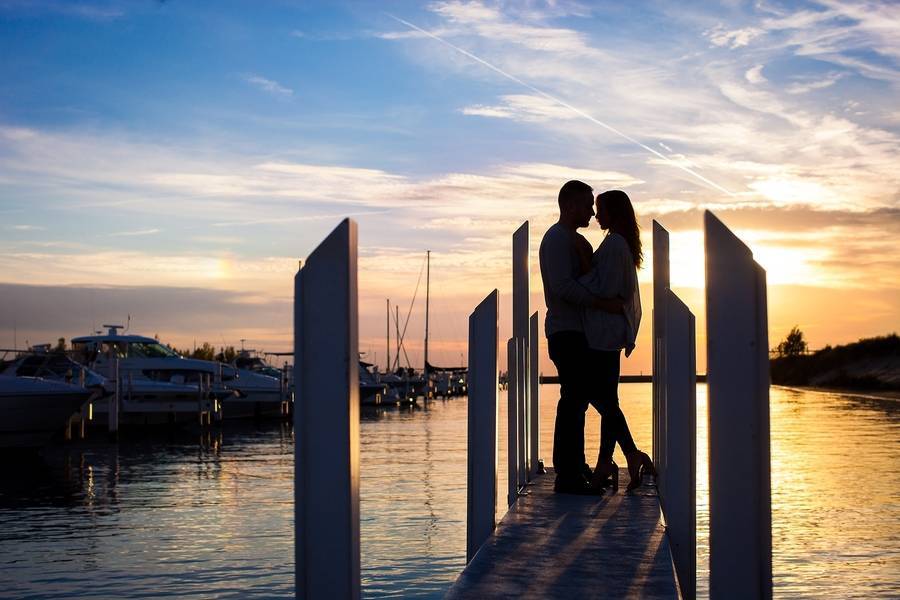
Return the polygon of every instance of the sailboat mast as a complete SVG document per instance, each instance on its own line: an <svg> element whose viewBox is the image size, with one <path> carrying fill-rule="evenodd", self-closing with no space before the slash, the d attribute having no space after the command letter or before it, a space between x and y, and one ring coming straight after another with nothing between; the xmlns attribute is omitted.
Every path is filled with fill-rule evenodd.
<svg viewBox="0 0 900 600"><path fill-rule="evenodd" d="M387 373L391 371L391 360L390 337L390 300L386 298L386 306L387 310L386 321L386 368L385 372Z"/></svg>
<svg viewBox="0 0 900 600"><path fill-rule="evenodd" d="M400 339L399 318L399 305L395 305L395 320L396 332L395 330L396 338L396 351L395 368L399 367L399 358L401 347Z"/></svg>
<svg viewBox="0 0 900 600"><path fill-rule="evenodd" d="M429 312L430 290L430 251L426 251L426 296L425 319L424 361L424 373L427 378L429 365L428 356L429 326Z"/></svg>

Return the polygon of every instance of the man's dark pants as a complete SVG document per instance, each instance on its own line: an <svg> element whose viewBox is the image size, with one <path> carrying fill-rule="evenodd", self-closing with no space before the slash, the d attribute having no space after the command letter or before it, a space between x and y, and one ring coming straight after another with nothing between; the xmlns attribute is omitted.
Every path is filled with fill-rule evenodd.
<svg viewBox="0 0 900 600"><path fill-rule="evenodd" d="M584 434L585 414L589 401L589 351L586 339L582 332L572 331L556 332L548 337L548 349L550 357L556 366L560 383L560 399L558 403L554 434L553 463L558 478L562 480L574 480L580 477L585 463L584 450Z"/></svg>

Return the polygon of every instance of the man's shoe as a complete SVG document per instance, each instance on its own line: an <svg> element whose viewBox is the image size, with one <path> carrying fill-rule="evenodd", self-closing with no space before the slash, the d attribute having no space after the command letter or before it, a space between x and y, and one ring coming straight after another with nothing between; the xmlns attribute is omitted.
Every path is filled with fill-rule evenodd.
<svg viewBox="0 0 900 600"><path fill-rule="evenodd" d="M590 466L585 462L582 467L582 475L586 481L591 481L593 476L593 472Z"/></svg>

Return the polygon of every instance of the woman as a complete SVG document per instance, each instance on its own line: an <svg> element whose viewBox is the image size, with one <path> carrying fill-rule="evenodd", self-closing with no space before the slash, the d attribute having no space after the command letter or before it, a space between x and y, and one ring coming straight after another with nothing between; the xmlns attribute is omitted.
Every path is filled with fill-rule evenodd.
<svg viewBox="0 0 900 600"><path fill-rule="evenodd" d="M596 217L601 229L607 230L608 234L590 259L589 268L580 280L594 295L606 298L621 298L624 305L622 315L596 310L586 310L583 316L585 333L591 353L590 362L596 370L594 376L597 386L595 397L591 402L601 415L601 438L598 462L592 477L593 487L604 487L611 481L614 490L618 488L618 467L611 458L617 441L626 457L630 479L627 489L632 490L641 484L643 474L656 474L652 462L647 454L637 449L618 403L617 389L620 369L620 356L622 349L628 357L634 348L641 317L641 307L637 273L643 259L640 238L640 232L630 199L623 191L614 190L600 193L596 199Z"/></svg>

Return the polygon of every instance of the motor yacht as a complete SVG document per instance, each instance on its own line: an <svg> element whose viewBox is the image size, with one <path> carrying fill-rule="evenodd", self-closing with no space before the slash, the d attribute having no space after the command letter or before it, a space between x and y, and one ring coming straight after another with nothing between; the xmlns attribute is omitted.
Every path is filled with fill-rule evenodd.
<svg viewBox="0 0 900 600"><path fill-rule="evenodd" d="M79 411L92 395L92 391L79 386L41 378L0 375L0 448L33 448L42 446L48 442L53 435L65 427L70 416Z"/></svg>
<svg viewBox="0 0 900 600"><path fill-rule="evenodd" d="M281 414L284 410L283 388L279 379L219 362L185 358L153 338L118 332L123 327L116 325L105 325L107 333L73 338L72 342L74 358L109 379L116 379L116 368L124 384L135 394L140 394L139 388L149 381L191 386L196 393L202 387L212 401L221 403L221 413L224 418L255 416L268 413Z"/></svg>
<svg viewBox="0 0 900 600"><path fill-rule="evenodd" d="M205 388L201 391L197 382L191 383L184 381L183 376L176 374L168 382L133 376L133 372L120 364L119 370L122 382L117 410L119 424L157 424L196 419L199 413L216 414L216 401L235 392L221 388L219 394ZM0 367L0 375L40 377L51 380L77 384L93 392L89 399L90 407L86 414L99 425L107 425L111 400L116 390L116 377L108 378L75 361L62 351L50 351L47 345L33 347L27 352L19 353L15 360L4 362Z"/></svg>

